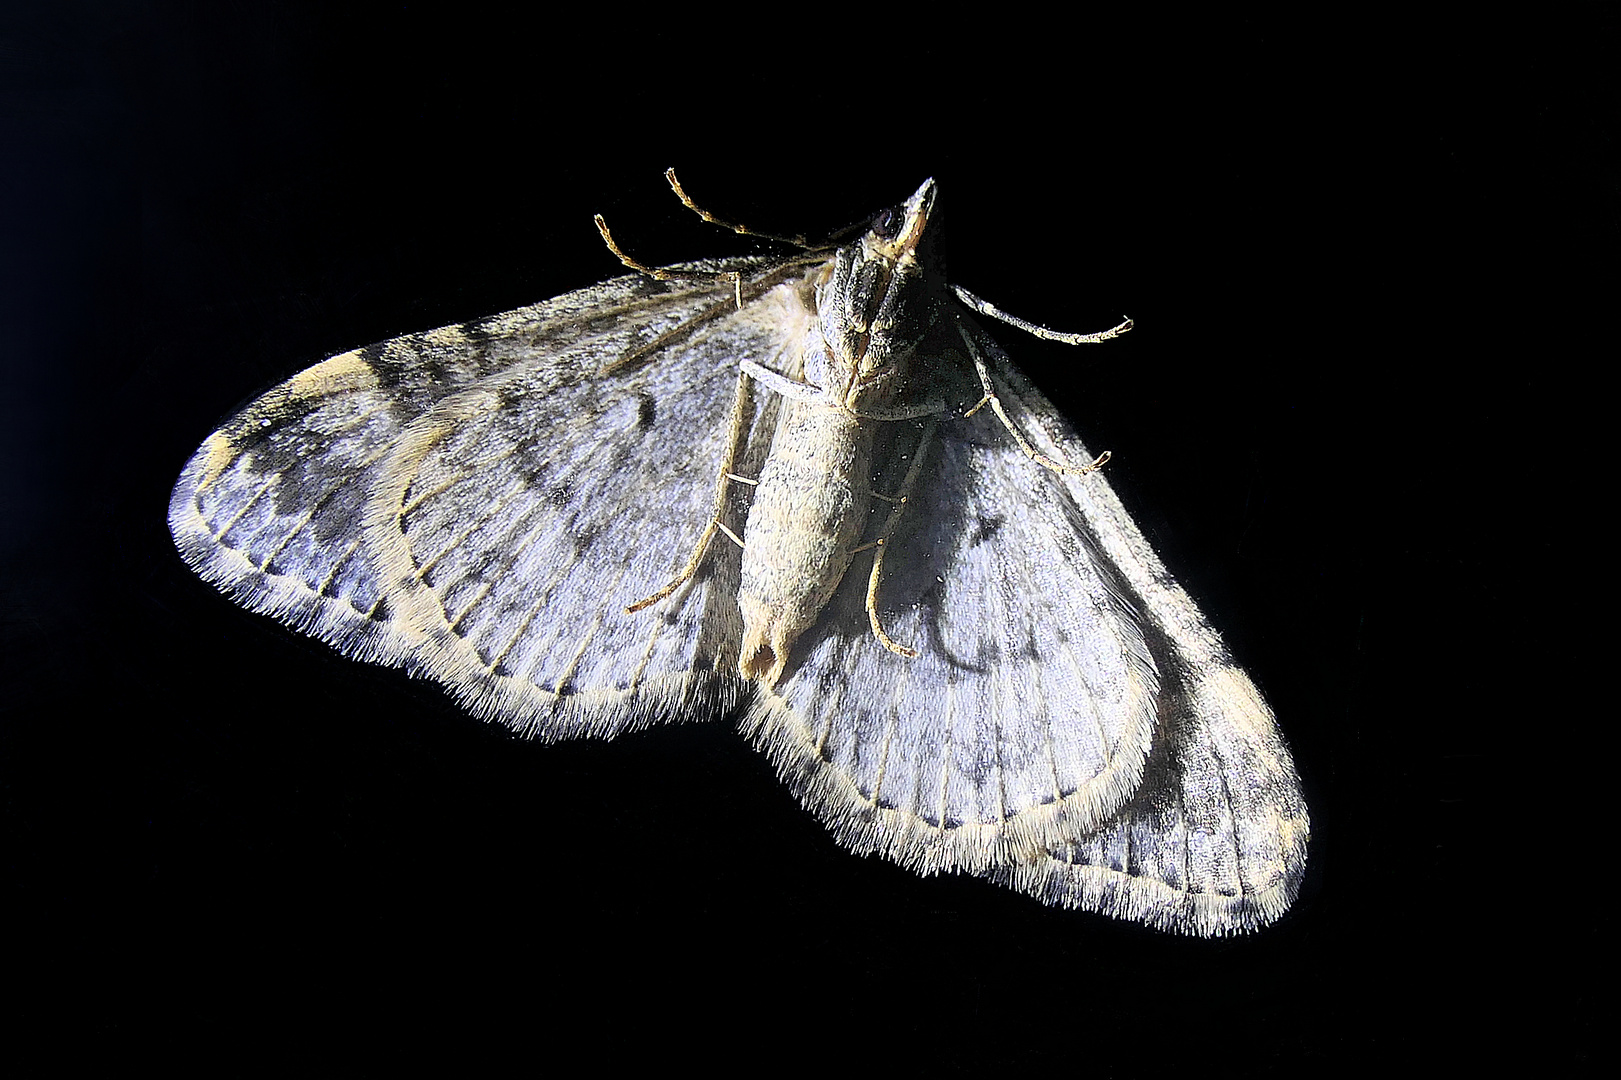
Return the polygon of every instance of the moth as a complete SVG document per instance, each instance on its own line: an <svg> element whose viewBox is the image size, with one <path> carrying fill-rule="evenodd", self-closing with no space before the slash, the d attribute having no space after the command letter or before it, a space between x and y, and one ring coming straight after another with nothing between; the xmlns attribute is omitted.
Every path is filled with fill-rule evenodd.
<svg viewBox="0 0 1621 1080"><path fill-rule="evenodd" d="M793 255L644 268L605 240L637 272L521 309L340 353L273 387L208 437L183 469L168 508L171 531L185 561L230 598L361 659L440 680L471 713L537 739L608 738L655 723L732 716L799 800L847 847L921 871L977 874L1043 900L1203 937L1252 930L1279 918L1299 891L1310 824L1292 759L1260 694L1135 527L1074 431L977 322L980 315L1060 339L946 282L940 269L936 186L931 180L840 245ZM1101 342L1129 325L1068 340Z"/></svg>

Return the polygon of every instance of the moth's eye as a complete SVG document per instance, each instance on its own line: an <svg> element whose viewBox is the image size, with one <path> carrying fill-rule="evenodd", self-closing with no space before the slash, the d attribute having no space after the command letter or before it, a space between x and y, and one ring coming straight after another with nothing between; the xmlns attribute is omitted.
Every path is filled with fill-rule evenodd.
<svg viewBox="0 0 1621 1080"><path fill-rule="evenodd" d="M872 224L872 231L881 239L886 240L893 239L898 233L904 221L904 216L900 208L891 208L883 211L876 216Z"/></svg>

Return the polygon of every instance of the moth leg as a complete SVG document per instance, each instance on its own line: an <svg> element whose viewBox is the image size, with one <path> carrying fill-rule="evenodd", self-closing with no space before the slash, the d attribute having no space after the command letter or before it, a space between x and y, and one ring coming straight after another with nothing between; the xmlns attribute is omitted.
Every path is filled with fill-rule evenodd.
<svg viewBox="0 0 1621 1080"><path fill-rule="evenodd" d="M1083 466L1074 466L1058 461L1035 450L1009 418L995 390L988 367L963 324L959 323L958 328L973 360L985 394L974 407L965 413L964 417L971 417L988 403L1006 429L1010 432L1021 451L1033 461L1060 474L1082 476L1098 469L1110 459L1111 451L1105 451L1090 463Z"/></svg>
<svg viewBox="0 0 1621 1080"><path fill-rule="evenodd" d="M754 361L745 359L739 365L743 371L770 390L784 397L826 406L838 407L838 400L825 389L795 380L766 368ZM918 405L860 411L854 414L862 418L887 421L911 420L946 412L945 399L936 397L928 399Z"/></svg>
<svg viewBox="0 0 1621 1080"><path fill-rule="evenodd" d="M786 398L823 405L835 405L832 395L822 388L790 378L767 368L752 360L745 359L738 362L741 371L773 392Z"/></svg>
<svg viewBox="0 0 1621 1080"><path fill-rule="evenodd" d="M716 532L722 532L741 547L742 539L722 521L727 505L728 482L735 480L750 484L757 483L735 475L733 468L739 446L747 431L751 393L748 374L740 372L736 389L731 425L726 454L718 472L712 516L699 538L687 563L666 586L650 596L627 607L626 614L639 612L668 597L696 574Z"/></svg>
<svg viewBox="0 0 1621 1080"><path fill-rule="evenodd" d="M937 415L946 411L947 407L944 398L929 398L918 405L898 407L889 409L874 409L857 412L856 415L866 419L889 421L898 421L916 419Z"/></svg>
<svg viewBox="0 0 1621 1080"><path fill-rule="evenodd" d="M1043 339L1066 344L1087 344L1103 342L1120 336L1133 328L1134 322L1128 317L1119 324L1107 330L1088 334L1070 333L1055 331L1012 315L959 286L953 285L952 290L965 305L978 312L1008 324Z"/></svg>
<svg viewBox="0 0 1621 1080"><path fill-rule="evenodd" d="M918 657L918 650L898 643L883 629L877 609L877 595L882 580L883 566L888 541L892 538L906 504L921 471L926 449L938 423L938 417L931 415L925 425L911 464L905 476L899 496L876 496L893 504L878 539L855 550L875 549L873 565L869 578L865 604L871 628L875 636L884 647L901 656L910 659Z"/></svg>

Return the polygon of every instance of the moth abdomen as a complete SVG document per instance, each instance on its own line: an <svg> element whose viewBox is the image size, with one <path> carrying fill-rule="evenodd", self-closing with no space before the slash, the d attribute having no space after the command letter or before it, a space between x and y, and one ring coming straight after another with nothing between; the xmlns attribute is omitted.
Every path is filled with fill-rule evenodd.
<svg viewBox="0 0 1621 1080"><path fill-rule="evenodd" d="M841 408L816 402L794 401L775 439L757 485L745 530L739 603L745 626L739 669L747 678L759 678L773 686L783 669L793 644L815 621L837 589L865 530L871 496L870 473L876 422L859 419Z"/></svg>

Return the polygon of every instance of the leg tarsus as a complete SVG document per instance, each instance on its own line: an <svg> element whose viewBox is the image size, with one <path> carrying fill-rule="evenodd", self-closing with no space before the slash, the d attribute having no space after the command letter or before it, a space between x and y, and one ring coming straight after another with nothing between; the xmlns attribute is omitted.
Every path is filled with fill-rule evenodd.
<svg viewBox="0 0 1621 1080"><path fill-rule="evenodd" d="M911 464L904 479L899 496L887 499L893 506L886 520L879 538L857 550L876 549L868 586L865 605L873 634L885 648L907 659L915 659L919 654L917 649L897 643L883 628L877 609L877 597L882 578L883 564L889 539L893 536L899 520L919 475L926 456L926 450L938 422L933 416L926 422Z"/></svg>
<svg viewBox="0 0 1621 1080"><path fill-rule="evenodd" d="M1020 450L1033 461L1061 475L1083 476L1097 470L1110 459L1111 451L1105 451L1086 466L1074 466L1056 460L1035 450L1007 414L995 389L988 367L964 325L959 322L958 329L973 360L983 388L983 398L964 414L965 418L972 416L987 404L1012 436Z"/></svg>
<svg viewBox="0 0 1621 1080"><path fill-rule="evenodd" d="M749 376L740 371L735 394L732 421L725 459L722 463L717 477L714 506L710 521L703 531L688 561L671 582L652 595L625 608L627 614L638 612L668 597L696 574L716 531L722 531L741 547L743 542L723 521L727 500L727 482L733 478L732 470L738 451L738 446L747 427L748 406L750 401Z"/></svg>

